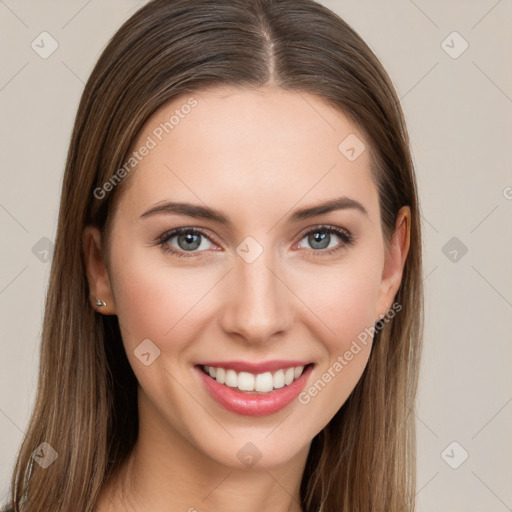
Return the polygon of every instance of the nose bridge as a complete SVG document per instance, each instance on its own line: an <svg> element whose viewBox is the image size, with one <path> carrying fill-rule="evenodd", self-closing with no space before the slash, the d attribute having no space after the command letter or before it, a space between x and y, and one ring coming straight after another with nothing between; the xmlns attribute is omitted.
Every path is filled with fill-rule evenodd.
<svg viewBox="0 0 512 512"><path fill-rule="evenodd" d="M235 332L243 336L248 341L254 342L258 341L263 342L275 334L284 331L289 324L291 318L290 293L280 281L279 274L274 268L274 259L270 250L264 250L254 261L250 262L241 256L235 259L235 267L231 273L231 279L228 285L228 299L225 303L225 309L223 313L223 328L229 332Z"/></svg>

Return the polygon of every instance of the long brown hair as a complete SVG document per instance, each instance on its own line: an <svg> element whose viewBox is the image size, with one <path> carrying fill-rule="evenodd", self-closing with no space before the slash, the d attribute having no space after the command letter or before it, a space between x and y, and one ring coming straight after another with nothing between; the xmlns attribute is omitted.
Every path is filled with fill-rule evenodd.
<svg viewBox="0 0 512 512"><path fill-rule="evenodd" d="M412 213L410 247L399 290L394 298L403 310L376 332L370 359L354 391L326 427L313 439L300 490L304 512L393 512L414 510L415 478L415 446L414 409L423 325L423 304L420 215L415 178L404 117L392 83L376 56L353 29L327 8L311 0L153 0L141 8L117 31L103 52L84 89L75 122L64 174L57 233L43 323L38 387L34 411L18 457L12 483L12 505L16 511L43 512L93 511L101 487L128 457L138 436L136 381L125 354L116 316L100 316L91 307L82 251L82 234L86 225L96 225L105 233L114 203L128 177L102 199L93 194L125 163L134 139L149 116L165 102L182 93L189 94L215 84L254 88L271 83L289 91L314 93L344 113L358 126L372 148L372 174L378 189L384 241L390 242L399 208L408 204ZM59 456L47 469L33 463L32 452L45 441Z"/></svg>

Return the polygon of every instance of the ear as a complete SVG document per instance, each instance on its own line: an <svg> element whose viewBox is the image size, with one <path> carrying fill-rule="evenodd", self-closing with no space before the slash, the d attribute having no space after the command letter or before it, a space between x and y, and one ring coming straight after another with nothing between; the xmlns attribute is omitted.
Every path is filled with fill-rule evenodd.
<svg viewBox="0 0 512 512"><path fill-rule="evenodd" d="M93 226L87 226L84 230L82 240L86 273L89 285L89 295L91 303L94 309L103 314L111 315L116 314L116 308L115 303L102 248L101 234L98 228ZM101 307L96 304L98 298L107 305Z"/></svg>
<svg viewBox="0 0 512 512"><path fill-rule="evenodd" d="M379 294L378 307L377 311L378 315L376 322L382 318L390 307L399 288L402 278L403 271L410 244L411 215L409 206L403 206L398 213L394 233L391 239L385 260Z"/></svg>

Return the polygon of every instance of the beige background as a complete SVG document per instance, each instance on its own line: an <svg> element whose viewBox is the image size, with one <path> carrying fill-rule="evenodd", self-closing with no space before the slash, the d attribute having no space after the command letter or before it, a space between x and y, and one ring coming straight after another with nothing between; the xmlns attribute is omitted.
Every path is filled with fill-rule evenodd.
<svg viewBox="0 0 512 512"><path fill-rule="evenodd" d="M511 45L512 2L508 0L428 0L358 1L324 0L324 4L339 14L368 42L388 71L401 98L411 136L423 214L426 299L426 336L418 406L418 511L512 511L512 336L509 329L512 310L512 177L510 151L512 128L512 92ZM103 47L120 24L145 2L130 0L48 1L0 0L2 64L0 71L1 144L0 215L1 246L0 285L1 354L0 363L0 501L4 502L13 461L29 416L35 393L43 302L49 272L48 249L54 239L62 174L74 116L83 86ZM30 45L45 30L59 43L56 51L44 60ZM464 450L470 455L462 464Z"/></svg>

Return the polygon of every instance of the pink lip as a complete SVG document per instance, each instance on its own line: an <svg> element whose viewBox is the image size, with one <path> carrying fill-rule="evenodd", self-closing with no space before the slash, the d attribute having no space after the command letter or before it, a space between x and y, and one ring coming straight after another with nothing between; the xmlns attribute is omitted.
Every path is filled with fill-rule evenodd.
<svg viewBox="0 0 512 512"><path fill-rule="evenodd" d="M273 360L271 361L256 363L240 361L210 361L198 363L200 365L207 366L220 367L226 369L231 369L237 372L237 373L243 371L255 374L278 371L280 369L286 369L290 367L307 366L312 361L284 360Z"/></svg>
<svg viewBox="0 0 512 512"><path fill-rule="evenodd" d="M264 416L278 412L292 402L300 393L304 387L314 365L310 364L304 370L301 376L289 385L264 394L243 392L219 383L204 372L199 365L195 367L207 390L216 401L228 410L235 413L248 416ZM212 362L206 366L215 366ZM304 364L298 364L295 366L301 366ZM285 368L282 365L278 368Z"/></svg>

